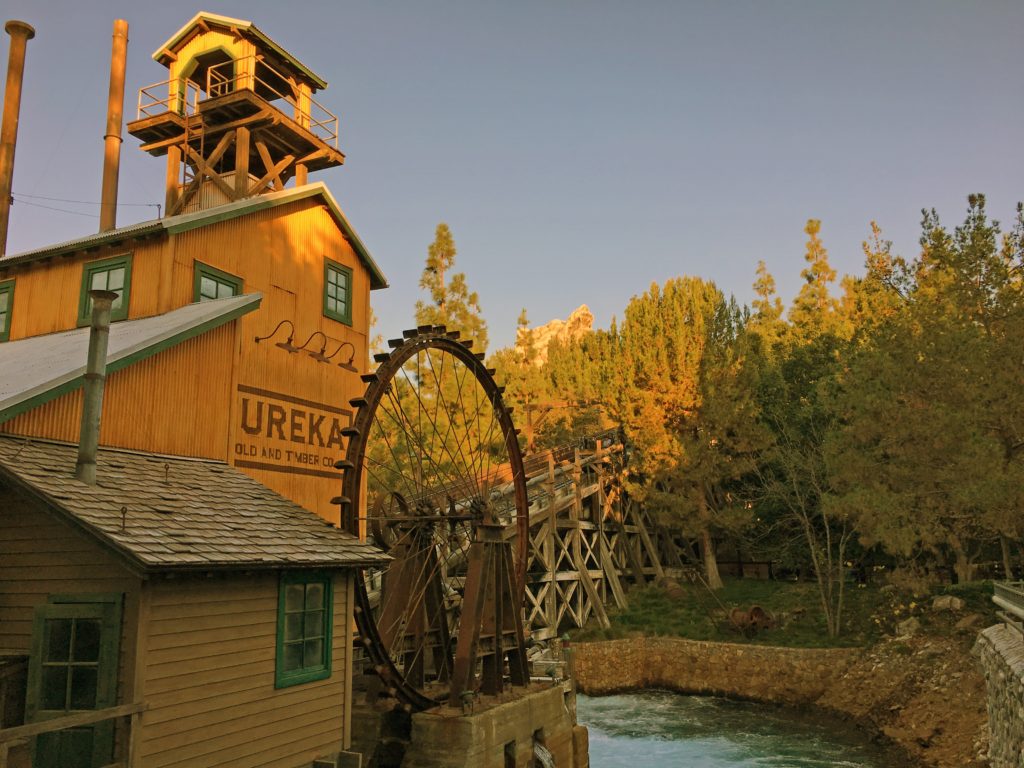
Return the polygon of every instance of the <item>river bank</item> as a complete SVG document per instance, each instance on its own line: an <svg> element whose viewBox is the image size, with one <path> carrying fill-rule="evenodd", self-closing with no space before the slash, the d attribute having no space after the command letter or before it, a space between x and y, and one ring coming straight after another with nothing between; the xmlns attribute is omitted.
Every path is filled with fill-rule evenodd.
<svg viewBox="0 0 1024 768"><path fill-rule="evenodd" d="M974 633L959 633L946 637L928 636L885 639L867 649L800 649L637 636L620 640L580 643L576 647L576 672L579 691L589 695L603 695L655 688L744 699L794 707L816 707L853 720L874 739L897 747L916 764L938 768L985 767L988 741L984 678L970 652Z"/></svg>

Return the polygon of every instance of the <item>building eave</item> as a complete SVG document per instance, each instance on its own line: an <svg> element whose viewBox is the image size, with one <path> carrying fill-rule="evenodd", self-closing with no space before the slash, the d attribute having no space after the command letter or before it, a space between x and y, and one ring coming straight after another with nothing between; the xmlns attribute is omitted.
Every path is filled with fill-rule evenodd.
<svg viewBox="0 0 1024 768"><path fill-rule="evenodd" d="M240 33L251 35L283 61L294 67L309 79L315 89L325 89L328 83L306 66L300 60L255 26L251 21L224 16L204 11L200 11L152 54L152 59L168 67L171 57L167 54L173 54L178 45L187 39L192 31L202 22L237 29Z"/></svg>
<svg viewBox="0 0 1024 768"><path fill-rule="evenodd" d="M130 240L162 234L185 232L319 195L358 257L370 274L371 289L388 288L387 279L323 182L315 182L309 184L232 202L202 210L129 225L105 232L91 235L0 258L0 270L75 252L92 250Z"/></svg>

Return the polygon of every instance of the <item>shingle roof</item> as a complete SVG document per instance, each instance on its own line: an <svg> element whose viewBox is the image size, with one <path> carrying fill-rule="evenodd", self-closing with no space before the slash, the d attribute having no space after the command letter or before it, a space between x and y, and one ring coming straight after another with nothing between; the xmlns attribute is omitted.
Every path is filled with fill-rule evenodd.
<svg viewBox="0 0 1024 768"><path fill-rule="evenodd" d="M0 423L82 385L84 378L90 327L26 338L0 344ZM107 372L111 373L237 318L258 308L262 295L255 293L187 305L162 315L111 324L107 358Z"/></svg>
<svg viewBox="0 0 1024 768"><path fill-rule="evenodd" d="M98 453L96 486L86 485L73 477L77 451L75 444L0 435L0 479L18 485L145 572L242 569L252 570L312 567L349 567L377 564L388 558L377 548L337 528L224 463L105 448Z"/></svg>

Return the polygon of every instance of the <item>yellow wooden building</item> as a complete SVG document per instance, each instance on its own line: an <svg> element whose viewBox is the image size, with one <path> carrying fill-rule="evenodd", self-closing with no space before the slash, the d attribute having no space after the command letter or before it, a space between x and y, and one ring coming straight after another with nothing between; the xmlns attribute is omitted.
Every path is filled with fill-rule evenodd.
<svg viewBox="0 0 1024 768"><path fill-rule="evenodd" d="M139 115L127 127L150 154L167 158L167 216L0 258L0 765L123 766L311 766L316 759L338 761L350 743L352 569L384 560L380 551L339 530L340 460L352 416L349 400L362 394L369 353L370 292L387 282L325 185L307 182L308 172L342 163L336 119L313 98L327 84L250 22L200 12L153 54L170 71L168 80L141 90ZM95 486L75 479L75 443L79 440L91 306L91 289L114 292ZM49 719L78 724L57 733L40 733ZM115 717L97 722L96 709Z"/></svg>

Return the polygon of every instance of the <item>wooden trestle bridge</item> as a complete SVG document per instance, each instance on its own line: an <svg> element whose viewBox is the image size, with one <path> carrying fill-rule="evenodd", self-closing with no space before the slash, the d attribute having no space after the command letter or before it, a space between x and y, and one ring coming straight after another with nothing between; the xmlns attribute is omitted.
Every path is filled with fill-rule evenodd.
<svg viewBox="0 0 1024 768"><path fill-rule="evenodd" d="M680 576L684 568L671 535L623 492L620 475L624 446L614 430L583 441L584 447L568 446L531 455L524 460L529 500L529 549L526 577L526 625L534 639L545 640L594 619L602 628L609 625L607 606L627 607L627 588L671 575Z"/></svg>

